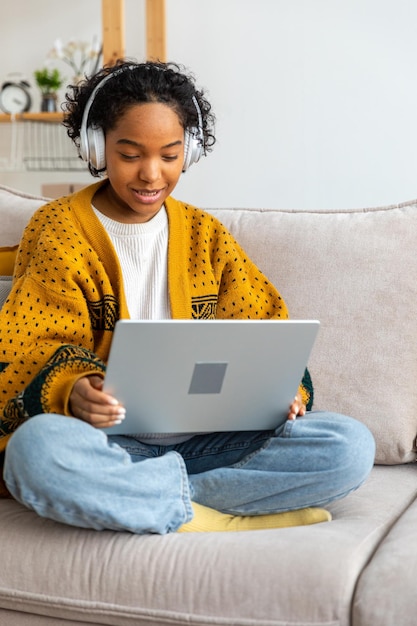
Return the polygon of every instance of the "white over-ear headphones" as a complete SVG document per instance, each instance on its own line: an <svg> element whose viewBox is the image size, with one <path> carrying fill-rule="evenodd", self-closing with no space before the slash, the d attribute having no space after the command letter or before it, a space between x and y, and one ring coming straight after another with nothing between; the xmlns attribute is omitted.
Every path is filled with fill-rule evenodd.
<svg viewBox="0 0 417 626"><path fill-rule="evenodd" d="M121 68L107 75L93 90L88 100L84 110L80 130L80 155L84 161L88 162L95 170L100 171L106 169L105 148L105 137L103 129L97 125L88 125L89 113L94 101L96 94L104 85L109 80L113 77L125 71L133 70L138 66L134 65ZM182 172L184 172L194 163L198 162L204 151L204 145L203 124L201 111L195 96L191 96L198 115L198 127L194 127L190 129L186 129L184 133L184 160Z"/></svg>

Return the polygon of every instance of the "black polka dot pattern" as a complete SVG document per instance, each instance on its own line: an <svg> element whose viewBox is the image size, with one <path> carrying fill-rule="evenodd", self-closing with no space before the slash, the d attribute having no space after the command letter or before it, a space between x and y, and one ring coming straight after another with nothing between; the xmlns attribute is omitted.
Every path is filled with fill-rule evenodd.
<svg viewBox="0 0 417 626"><path fill-rule="evenodd" d="M192 317L199 318L257 319L288 318L288 313L285 304L275 288L249 258L225 227L214 216L184 204L184 227L187 231L188 239L188 269L192 306Z"/></svg>
<svg viewBox="0 0 417 626"><path fill-rule="evenodd" d="M41 412L53 412L68 414L68 395L74 381L83 374L104 372L115 324L121 315L120 304L123 299L120 273L117 258L108 238L91 209L91 197L82 192L71 197L63 198L41 207L34 215L25 230L16 261L14 287L0 314L0 440L13 432L22 420Z"/></svg>

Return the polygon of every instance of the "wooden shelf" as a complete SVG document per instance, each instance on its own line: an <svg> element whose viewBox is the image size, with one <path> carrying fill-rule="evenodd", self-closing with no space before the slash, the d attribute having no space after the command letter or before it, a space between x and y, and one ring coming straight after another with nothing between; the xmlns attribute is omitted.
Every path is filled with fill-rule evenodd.
<svg viewBox="0 0 417 626"><path fill-rule="evenodd" d="M25 113L13 115L7 114L0 114L0 123L8 123L12 121L29 121L40 122L61 123L63 119L63 113L59 112L47 113L32 113L29 112Z"/></svg>

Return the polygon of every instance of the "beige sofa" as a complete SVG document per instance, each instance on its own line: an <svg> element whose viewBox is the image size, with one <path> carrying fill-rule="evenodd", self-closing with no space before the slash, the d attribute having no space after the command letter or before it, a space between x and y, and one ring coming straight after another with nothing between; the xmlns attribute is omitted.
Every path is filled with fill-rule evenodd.
<svg viewBox="0 0 417 626"><path fill-rule="evenodd" d="M334 521L313 526L239 533L173 534L166 536L135 536L127 533L101 532L73 528L40 518L12 500L0 500L0 624L7 626L143 625L246 626L415 626L417 617L417 478L415 438L417 431L417 252L417 202L369 210L322 212L230 209L214 211L283 294L294 318L319 318L322 326L309 365L315 385L315 406L347 413L367 423L377 439L376 467L363 487L345 499L329 506ZM0 247L16 244L29 215L43 201L3 187L0 191ZM7 278L0 283L7 290Z"/></svg>

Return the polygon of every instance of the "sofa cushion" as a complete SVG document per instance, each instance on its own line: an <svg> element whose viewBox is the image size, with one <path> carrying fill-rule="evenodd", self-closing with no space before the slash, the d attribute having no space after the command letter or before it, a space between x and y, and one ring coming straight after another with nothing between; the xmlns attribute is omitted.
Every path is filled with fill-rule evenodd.
<svg viewBox="0 0 417 626"><path fill-rule="evenodd" d="M35 210L49 200L47 198L26 193L3 185L0 185L0 221L1 225L0 234L0 306L2 305L10 289L15 256L17 251L18 245L25 227Z"/></svg>
<svg viewBox="0 0 417 626"><path fill-rule="evenodd" d="M72 528L40 517L13 501L0 501L0 543L2 547L0 575L0 607L8 611L4 620L0 608L0 623L10 626L22 626L24 613L34 613L34 624L50 624L42 616L49 616L53 625L77 622L126 626L161 626L186 624L195 626L246 625L349 626L351 607L358 578L379 544L396 520L415 499L416 466L398 467L375 467L365 485L361 489L329 507L333 515L333 522L311 526L247 532L201 533L139 536L130 534ZM379 622L370 620L357 623L379 626ZM401 624L399 613L389 626Z"/></svg>
<svg viewBox="0 0 417 626"><path fill-rule="evenodd" d="M25 226L36 209L47 201L47 198L29 194L4 186L0 185L0 218L1 222L0 237L0 246L13 246L19 243L23 230Z"/></svg>
<svg viewBox="0 0 417 626"><path fill-rule="evenodd" d="M312 211L248 210L232 209L211 211L228 227L251 257L278 288L289 306L291 317L320 319L321 327L309 364L315 390L315 408L333 410L355 417L367 424L374 434L377 445L376 462L384 464L410 462L416 459L415 439L417 430L417 347L415 326L417 318L417 256L415 249L417 230L417 202L408 202L400 205L373 209L326 212Z"/></svg>
<svg viewBox="0 0 417 626"><path fill-rule="evenodd" d="M377 552L367 566L359 579L352 612L352 623L356 625L401 626L415 626L417 619L417 598L416 594L417 562L415 547L416 543L417 511L417 503L415 500L399 519L379 546Z"/></svg>

